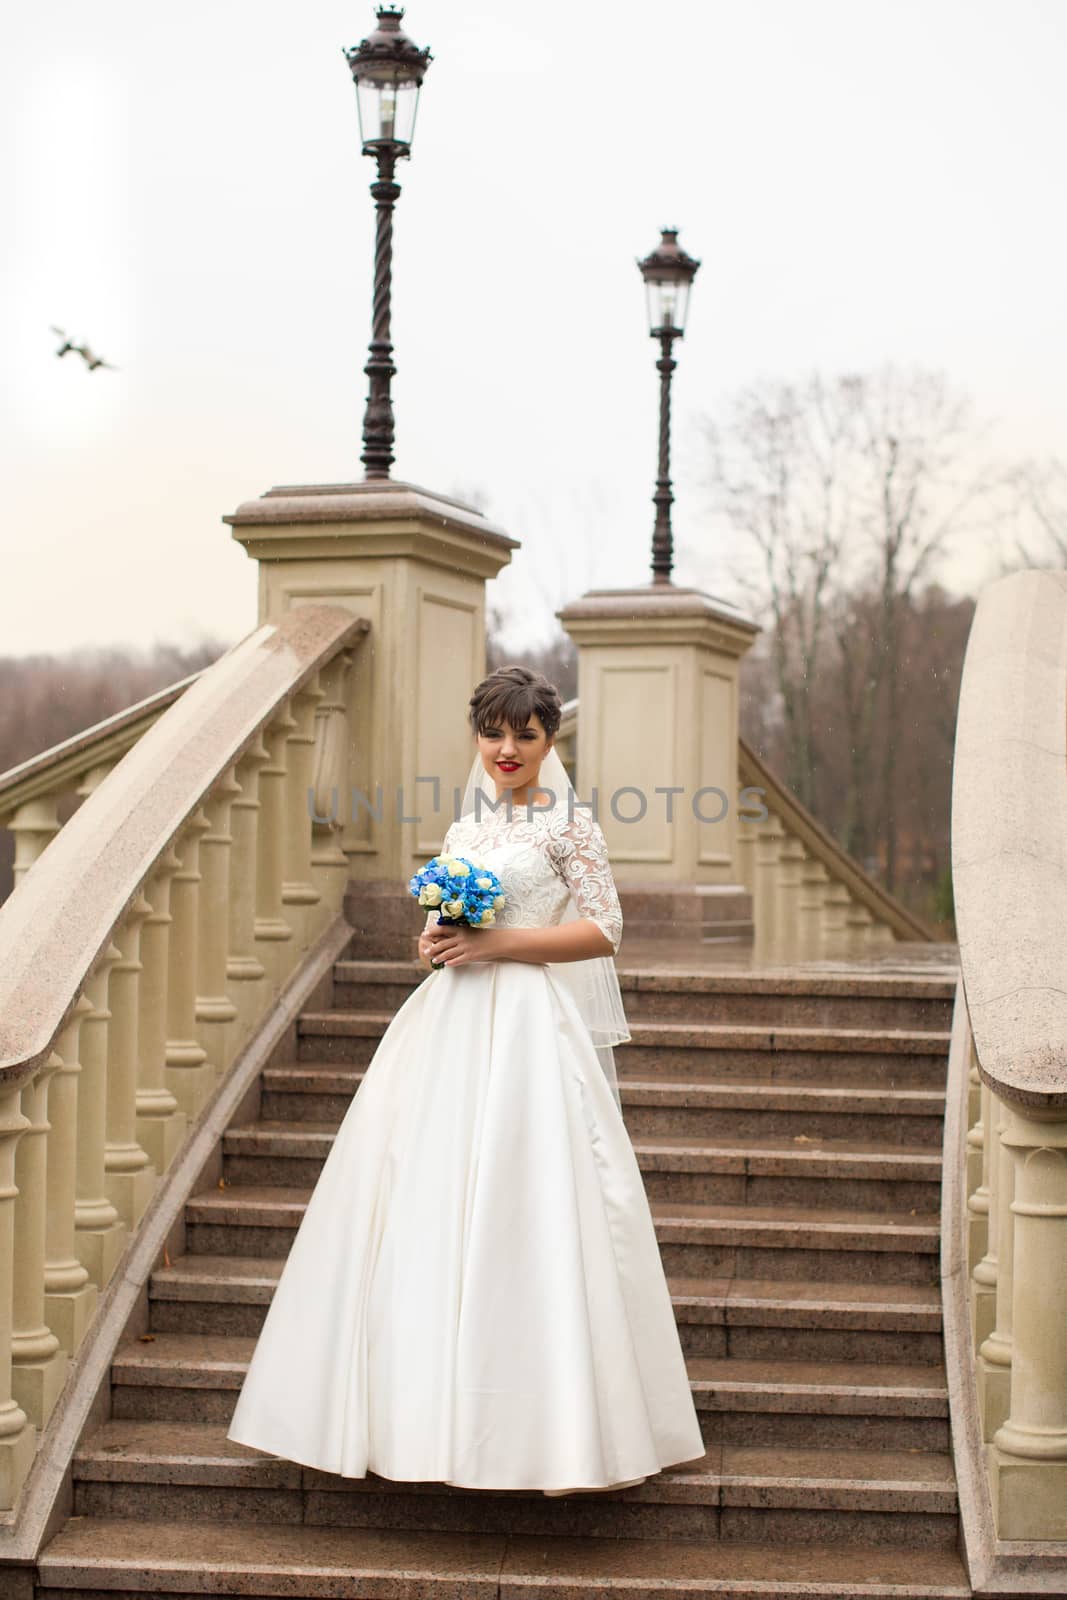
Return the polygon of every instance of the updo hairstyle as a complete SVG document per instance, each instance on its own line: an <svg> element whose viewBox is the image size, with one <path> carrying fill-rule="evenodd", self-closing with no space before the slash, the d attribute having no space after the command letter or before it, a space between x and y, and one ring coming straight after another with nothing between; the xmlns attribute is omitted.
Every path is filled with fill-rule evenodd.
<svg viewBox="0 0 1067 1600"><path fill-rule="evenodd" d="M469 720L475 734L485 733L489 729L506 723L516 730L525 727L534 713L539 718L550 740L561 722L562 706L558 690L539 672L518 664L500 667L477 685L469 701Z"/></svg>

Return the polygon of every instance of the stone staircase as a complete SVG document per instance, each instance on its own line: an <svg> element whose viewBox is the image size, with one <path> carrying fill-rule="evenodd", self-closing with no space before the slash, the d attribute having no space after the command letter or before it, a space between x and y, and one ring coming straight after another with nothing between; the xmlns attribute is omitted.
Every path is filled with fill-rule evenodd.
<svg viewBox="0 0 1067 1600"><path fill-rule="evenodd" d="M293 1048L262 1073L257 1113L226 1132L219 1171L186 1206L184 1252L152 1274L146 1331L119 1348L112 1368L111 1418L87 1431L74 1460L74 1514L41 1555L38 1596L56 1600L124 1595L440 1597L560 1600L607 1595L765 1596L970 1596L961 1562L942 1350L938 1272L941 1133L952 979L945 975L622 972L634 1040L617 1055L626 1118L648 1191L707 1448L705 1457L613 1495L496 1493L382 1479L344 1480L228 1443L226 1425L278 1274L331 1139L389 1018L422 974L410 961L346 959L336 963L328 1007L301 1015Z"/></svg>

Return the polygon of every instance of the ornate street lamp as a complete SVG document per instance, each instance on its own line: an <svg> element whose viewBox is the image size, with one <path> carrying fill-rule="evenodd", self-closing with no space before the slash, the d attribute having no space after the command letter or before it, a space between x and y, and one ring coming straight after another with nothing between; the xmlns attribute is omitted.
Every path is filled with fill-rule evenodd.
<svg viewBox="0 0 1067 1600"><path fill-rule="evenodd" d="M690 288L700 264L677 244L677 229L663 229L660 245L638 264L646 286L650 335L660 341L661 355L656 365L660 374L659 468L654 501L656 512L652 546L653 584L670 584L673 560L673 543L671 523L672 494L670 480L670 383L676 363L672 355L673 342L683 336Z"/></svg>
<svg viewBox="0 0 1067 1600"><path fill-rule="evenodd" d="M357 46L344 50L355 83L363 153L375 157L379 177L369 186L377 211L372 333L366 370L370 385L363 427L365 478L388 478L393 459L394 421L390 388L395 369L392 359L391 323L392 213L401 188L394 180L395 163L401 158L410 156L420 87L432 55L428 49L420 49L400 30L403 9L389 5L377 7L377 28Z"/></svg>

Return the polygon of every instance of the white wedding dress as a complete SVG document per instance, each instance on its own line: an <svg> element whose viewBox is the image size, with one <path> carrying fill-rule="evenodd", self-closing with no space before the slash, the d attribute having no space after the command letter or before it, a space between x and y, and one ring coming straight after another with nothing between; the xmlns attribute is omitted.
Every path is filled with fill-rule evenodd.
<svg viewBox="0 0 1067 1600"><path fill-rule="evenodd" d="M640 1170L619 1107L572 994L547 965L503 960L436 969L413 991L390 1022L336 1135L273 1297L228 1432L233 1441L338 1474L445 1483L482 1489L539 1490L624 1484L705 1452ZM601 830L585 813L532 816L518 808L477 821L469 814L449 827L443 852L467 853L496 870L507 898L499 926L554 926L571 900L618 946L623 921Z"/></svg>

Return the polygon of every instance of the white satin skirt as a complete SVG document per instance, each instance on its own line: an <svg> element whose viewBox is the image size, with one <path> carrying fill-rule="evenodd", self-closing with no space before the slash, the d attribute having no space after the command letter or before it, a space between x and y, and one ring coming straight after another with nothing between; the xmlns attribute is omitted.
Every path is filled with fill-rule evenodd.
<svg viewBox="0 0 1067 1600"><path fill-rule="evenodd" d="M618 1106L570 993L541 965L495 961L443 969L429 975L400 1007L382 1039L338 1131L281 1275L232 1418L230 1440L337 1474L515 1490L608 1486L703 1456L704 1447L640 1170Z"/></svg>

